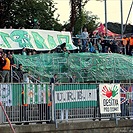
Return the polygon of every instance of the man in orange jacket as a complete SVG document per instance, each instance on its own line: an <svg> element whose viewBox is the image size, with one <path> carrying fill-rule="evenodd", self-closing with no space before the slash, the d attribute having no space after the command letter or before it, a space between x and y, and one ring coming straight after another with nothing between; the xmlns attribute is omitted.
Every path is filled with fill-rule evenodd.
<svg viewBox="0 0 133 133"><path fill-rule="evenodd" d="M131 34L131 37L129 39L129 43L130 45L129 50L129 54L131 54L131 52L133 49L133 34Z"/></svg>
<svg viewBox="0 0 133 133"><path fill-rule="evenodd" d="M3 57L4 61L5 59L5 66L3 66L2 71L2 81L4 84L5 79L7 83L9 83L10 73L10 60L8 59L6 54L4 52Z"/></svg>

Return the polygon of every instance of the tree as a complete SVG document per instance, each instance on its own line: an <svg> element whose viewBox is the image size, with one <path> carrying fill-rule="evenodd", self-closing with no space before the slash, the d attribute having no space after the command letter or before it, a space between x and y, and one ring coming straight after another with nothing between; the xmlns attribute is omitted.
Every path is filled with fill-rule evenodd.
<svg viewBox="0 0 133 133"><path fill-rule="evenodd" d="M91 11L84 11L84 9L79 17L77 17L77 19L75 23L75 29L74 34L77 34L82 31L80 30L83 29L85 26L87 28L89 32L90 32L94 31L97 27L99 23L98 20L99 19L97 15L93 15Z"/></svg>
<svg viewBox="0 0 133 133"><path fill-rule="evenodd" d="M62 26L58 23L58 19L55 19L54 17L54 13L57 9L55 7L53 0L5 0L4 3L4 10L2 14L3 15L2 19L5 21L0 25L1 28L5 22L7 26L11 25L14 27L22 27L24 26L26 28L36 28L40 27L42 29L48 29L50 30L55 28L58 24L58 27Z"/></svg>
<svg viewBox="0 0 133 133"><path fill-rule="evenodd" d="M96 15L92 15L92 12L90 12L84 11L84 7L87 3L90 0L70 0L71 9L70 22L70 30L74 32L74 34L76 34L81 31L81 30L83 27L87 27L90 32L92 32L92 30L94 30L98 24L97 22L98 18Z"/></svg>
<svg viewBox="0 0 133 133"><path fill-rule="evenodd" d="M70 30L73 31L74 30L74 26L76 21L77 16L80 16L82 12L82 10L89 0L70 0L71 11L70 20L70 25L71 23Z"/></svg>

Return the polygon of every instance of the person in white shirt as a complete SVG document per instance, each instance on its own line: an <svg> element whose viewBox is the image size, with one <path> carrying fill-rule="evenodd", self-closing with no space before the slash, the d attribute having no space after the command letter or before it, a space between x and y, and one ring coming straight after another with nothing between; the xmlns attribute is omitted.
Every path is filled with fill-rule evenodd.
<svg viewBox="0 0 133 133"><path fill-rule="evenodd" d="M83 52L86 48L86 45L88 41L89 35L87 31L87 28L84 28L84 31L82 33L82 50Z"/></svg>

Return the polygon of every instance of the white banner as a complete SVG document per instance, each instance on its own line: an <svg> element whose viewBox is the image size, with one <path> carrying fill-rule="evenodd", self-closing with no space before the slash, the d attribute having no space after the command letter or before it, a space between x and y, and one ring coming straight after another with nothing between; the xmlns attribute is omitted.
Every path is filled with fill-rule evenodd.
<svg viewBox="0 0 133 133"><path fill-rule="evenodd" d="M100 105L100 112L101 114L114 113L121 113L120 104L120 84L101 84L99 85L99 89Z"/></svg>
<svg viewBox="0 0 133 133"><path fill-rule="evenodd" d="M8 106L12 106L12 92L11 85L9 84L0 84L0 101L4 104L2 105Z"/></svg>
<svg viewBox="0 0 133 133"><path fill-rule="evenodd" d="M64 43L66 43L66 48L69 50L73 50L77 48L73 45L71 37L70 32L66 32L52 31L47 30L29 29L0 29L0 48L13 50L17 49L21 49L25 47L26 48L38 50L50 50L54 49L58 46Z"/></svg>
<svg viewBox="0 0 133 133"><path fill-rule="evenodd" d="M65 103L74 102L89 101L97 101L97 90L95 89L87 89L89 90L85 89L87 90L70 90L64 91L66 90L62 91L55 91L55 103Z"/></svg>

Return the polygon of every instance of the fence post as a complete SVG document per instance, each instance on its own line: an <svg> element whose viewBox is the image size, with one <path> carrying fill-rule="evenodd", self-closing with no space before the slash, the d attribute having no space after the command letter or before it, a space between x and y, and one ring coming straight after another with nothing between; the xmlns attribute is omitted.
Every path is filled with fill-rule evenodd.
<svg viewBox="0 0 133 133"><path fill-rule="evenodd" d="M52 97L52 121L56 122L55 121L55 107L54 103L55 105L54 94L54 84L52 83L51 93Z"/></svg>
<svg viewBox="0 0 133 133"><path fill-rule="evenodd" d="M2 124L3 120L2 122L3 118L2 116L3 116L2 108L0 106L0 124Z"/></svg>

